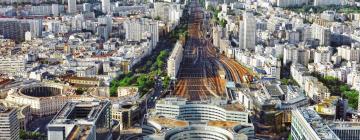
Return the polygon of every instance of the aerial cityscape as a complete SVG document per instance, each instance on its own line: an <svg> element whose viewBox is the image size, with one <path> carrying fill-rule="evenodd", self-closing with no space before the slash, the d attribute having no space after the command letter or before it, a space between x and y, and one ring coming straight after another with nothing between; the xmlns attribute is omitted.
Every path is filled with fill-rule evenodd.
<svg viewBox="0 0 360 140"><path fill-rule="evenodd" d="M360 0L0 0L0 140L360 140Z"/></svg>

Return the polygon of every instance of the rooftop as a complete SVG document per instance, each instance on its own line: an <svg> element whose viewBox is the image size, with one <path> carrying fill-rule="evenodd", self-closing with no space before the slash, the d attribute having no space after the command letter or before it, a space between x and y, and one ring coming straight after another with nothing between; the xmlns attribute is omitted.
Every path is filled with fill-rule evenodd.
<svg viewBox="0 0 360 140"><path fill-rule="evenodd" d="M95 122L103 109L109 104L110 104L110 101L105 100L101 101L93 100L95 101L75 101L67 102L63 107L56 115L53 119L49 124L77 124L92 124L94 120Z"/></svg>
<svg viewBox="0 0 360 140"><path fill-rule="evenodd" d="M89 77L71 77L68 79L73 80L80 80L93 81L98 81L98 79L97 78Z"/></svg>
<svg viewBox="0 0 360 140"><path fill-rule="evenodd" d="M226 121L210 121L206 124L209 126L212 126L224 128L234 128L234 127L239 125L241 124L240 122Z"/></svg>
<svg viewBox="0 0 360 140"><path fill-rule="evenodd" d="M148 120L156 122L162 126L170 128L180 127L184 127L189 125L190 124L186 121L179 120L167 118L163 117L155 116L151 118Z"/></svg>
<svg viewBox="0 0 360 140"><path fill-rule="evenodd" d="M324 123L322 119L316 112L316 111L311 108L302 108L298 109L300 113L301 113L304 118L309 124L317 134L320 138L320 139L325 140L335 140L339 139L335 133L330 129L328 125Z"/></svg>
<svg viewBox="0 0 360 140"><path fill-rule="evenodd" d="M329 123L329 127L332 129L360 129L360 122L343 121L342 121L337 121Z"/></svg>
<svg viewBox="0 0 360 140"><path fill-rule="evenodd" d="M245 107L242 105L238 103L233 103L235 104L230 104L222 105L221 107L227 110L232 111L245 111Z"/></svg>

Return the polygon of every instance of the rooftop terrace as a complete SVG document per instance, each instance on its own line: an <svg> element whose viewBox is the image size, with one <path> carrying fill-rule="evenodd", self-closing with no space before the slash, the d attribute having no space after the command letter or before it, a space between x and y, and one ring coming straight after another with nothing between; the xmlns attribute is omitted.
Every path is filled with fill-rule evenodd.
<svg viewBox="0 0 360 140"><path fill-rule="evenodd" d="M321 117L311 108L302 108L298 109L300 113L301 113L304 118L309 124L317 134L320 138L320 139L325 140L339 140L339 139L335 133L330 129L328 125L324 123Z"/></svg>

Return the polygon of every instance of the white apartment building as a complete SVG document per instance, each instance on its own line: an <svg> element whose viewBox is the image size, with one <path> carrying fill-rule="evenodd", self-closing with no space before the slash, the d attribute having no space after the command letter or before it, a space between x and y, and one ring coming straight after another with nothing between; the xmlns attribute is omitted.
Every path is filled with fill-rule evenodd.
<svg viewBox="0 0 360 140"><path fill-rule="evenodd" d="M360 62L360 46L352 44L350 48L350 46L345 46L337 47L338 55L339 56L343 59L344 59L348 61L354 61L358 63Z"/></svg>
<svg viewBox="0 0 360 140"><path fill-rule="evenodd" d="M329 46L330 44L331 33L330 29L317 24L312 24L312 38L320 40L319 41L319 45L322 46Z"/></svg>
<svg viewBox="0 0 360 140"><path fill-rule="evenodd" d="M347 84L351 86L355 89L359 91L360 91L360 72L358 70L354 70L350 72L347 76Z"/></svg>
<svg viewBox="0 0 360 140"><path fill-rule="evenodd" d="M17 109L15 108L11 108L5 107L1 102L0 107L0 139L5 140L16 140L20 139L19 134L20 129L20 125L17 116Z"/></svg>
<svg viewBox="0 0 360 140"><path fill-rule="evenodd" d="M205 9L206 7L207 11L210 6L212 7L216 7L218 5L218 1L216 0L205 0Z"/></svg>
<svg viewBox="0 0 360 140"><path fill-rule="evenodd" d="M308 4L308 0L276 0L276 6L281 7L289 7L300 6Z"/></svg>
<svg viewBox="0 0 360 140"><path fill-rule="evenodd" d="M180 66L183 56L183 48L182 44L178 41L175 45L175 46L169 58L168 57L167 68L167 72L168 76L172 79L176 79L177 74L179 70Z"/></svg>
<svg viewBox="0 0 360 140"><path fill-rule="evenodd" d="M101 0L101 5L102 11L103 13L107 13L107 14L111 13L111 5L110 0Z"/></svg>
<svg viewBox="0 0 360 140"><path fill-rule="evenodd" d="M213 42L213 46L218 48L219 46L220 48L220 41L222 34L222 28L219 26L215 26L211 28L214 28L212 29L213 33L212 32L213 36L212 34Z"/></svg>
<svg viewBox="0 0 360 140"><path fill-rule="evenodd" d="M50 5L41 5L37 6L31 6L31 8L29 12L30 15L41 15L48 16L52 14L52 6Z"/></svg>
<svg viewBox="0 0 360 140"><path fill-rule="evenodd" d="M137 20L133 19L131 20L127 20L124 22L124 26L126 34L125 36L126 40L135 41L140 41L141 39L141 31L142 31L140 22Z"/></svg>
<svg viewBox="0 0 360 140"><path fill-rule="evenodd" d="M308 65L310 57L310 51L309 49L299 48L295 46L291 45L288 45L284 47L283 54L283 64L288 64L290 62L295 63L299 63L306 66Z"/></svg>
<svg viewBox="0 0 360 140"><path fill-rule="evenodd" d="M256 41L256 19L253 14L253 13L247 11L243 13L243 19L239 24L239 47L242 49L253 50L255 49Z"/></svg>
<svg viewBox="0 0 360 140"><path fill-rule="evenodd" d="M302 65L297 63L293 63L290 68L292 78L298 83L300 87L304 88L305 84L305 78L309 76L310 76L309 70L305 67Z"/></svg>
<svg viewBox="0 0 360 140"><path fill-rule="evenodd" d="M236 60L243 65L244 65L253 69L258 72L258 71L262 71L261 73L257 73L263 77L273 78L280 79L280 76L281 62L274 57L270 55L261 55L264 54L263 52L254 54L249 52L245 52L238 49L235 49L234 52L235 60Z"/></svg>
<svg viewBox="0 0 360 140"><path fill-rule="evenodd" d="M292 64L291 67L291 75L295 81L299 84L301 88L304 88L306 95L310 98L316 102L321 102L321 101L330 97L330 92L328 88L315 77L311 76L308 69L302 65L297 63L298 64Z"/></svg>
<svg viewBox="0 0 360 140"><path fill-rule="evenodd" d="M67 8L68 13L73 14L77 12L77 9L76 0L68 0L68 8L67 6L68 10Z"/></svg>
<svg viewBox="0 0 360 140"><path fill-rule="evenodd" d="M307 96L316 102L320 102L330 97L330 92L328 88L321 82L316 78L311 76L309 76L305 78L305 84L304 89Z"/></svg>
<svg viewBox="0 0 360 140"><path fill-rule="evenodd" d="M26 60L25 59L23 56L1 56L0 59L0 72L9 73L13 73L19 71L24 71L25 67Z"/></svg>
<svg viewBox="0 0 360 140"><path fill-rule="evenodd" d="M144 19L130 19L132 20L127 20L124 22L124 26L126 33L126 37L125 35L126 40L131 41L140 41L140 40L145 38L148 37L147 34L148 32L150 35L150 42L152 47L155 47L159 40L159 23L156 21Z"/></svg>
<svg viewBox="0 0 360 140"><path fill-rule="evenodd" d="M313 108L309 107L305 108L298 108L291 111L292 116L291 121L291 135L294 140L340 140L336 134L330 129L328 125L325 124L322 120L322 119L316 112Z"/></svg>
<svg viewBox="0 0 360 140"><path fill-rule="evenodd" d="M112 23L113 25L112 16L111 15L107 15L105 16L99 17L98 19L98 23L101 24L106 25L107 29L107 32L108 30L110 34L112 31Z"/></svg>
<svg viewBox="0 0 360 140"><path fill-rule="evenodd" d="M52 12L53 16L59 16L60 12L60 9L58 4L52 4Z"/></svg>
<svg viewBox="0 0 360 140"><path fill-rule="evenodd" d="M329 63L330 63L332 54L332 51L330 47L320 47L316 49L314 53L314 62L315 64L320 63L324 64Z"/></svg>
<svg viewBox="0 0 360 140"><path fill-rule="evenodd" d="M344 1L346 0L314 0L314 6L320 6L335 5L341 5L346 2Z"/></svg>
<svg viewBox="0 0 360 140"><path fill-rule="evenodd" d="M150 33L151 38L150 43L153 48L155 48L159 40L159 26L157 21L150 21L152 22L147 22L145 25L145 26L144 30Z"/></svg>

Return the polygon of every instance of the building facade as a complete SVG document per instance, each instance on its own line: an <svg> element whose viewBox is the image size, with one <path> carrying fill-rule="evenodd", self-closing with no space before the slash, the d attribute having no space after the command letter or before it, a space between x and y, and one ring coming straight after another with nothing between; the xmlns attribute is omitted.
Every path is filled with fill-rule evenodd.
<svg viewBox="0 0 360 140"><path fill-rule="evenodd" d="M340 140L338 136L329 128L329 126L322 122L322 118L310 107L306 108L300 108L292 110L291 129L291 137L295 140Z"/></svg>
<svg viewBox="0 0 360 140"><path fill-rule="evenodd" d="M254 16L252 12L244 12L243 15L243 19L244 20L240 21L239 32L239 47L242 49L253 50L255 49L256 41L256 21Z"/></svg>
<svg viewBox="0 0 360 140"><path fill-rule="evenodd" d="M17 116L17 109L15 108L6 107L2 104L0 104L0 139L5 140L16 140L20 139L19 134L20 127L19 126L19 122Z"/></svg>
<svg viewBox="0 0 360 140"><path fill-rule="evenodd" d="M184 50L182 44L179 42L177 42L169 58L168 57L167 66L167 70L168 76L172 79L176 79L176 77L179 71L180 65L182 61L183 56L183 52Z"/></svg>
<svg viewBox="0 0 360 140"><path fill-rule="evenodd" d="M78 139L88 139L92 140L101 139L111 139L111 105L110 101L106 100L99 100L85 101L79 100L77 101L71 101L66 103L59 111L48 125L48 139L55 140Z"/></svg>

